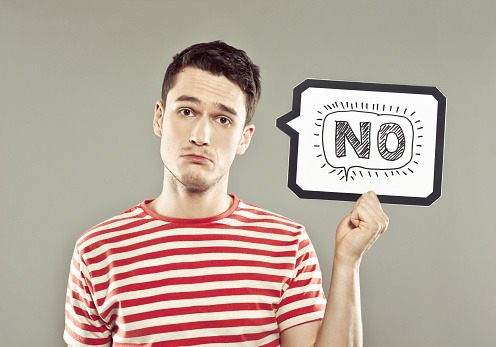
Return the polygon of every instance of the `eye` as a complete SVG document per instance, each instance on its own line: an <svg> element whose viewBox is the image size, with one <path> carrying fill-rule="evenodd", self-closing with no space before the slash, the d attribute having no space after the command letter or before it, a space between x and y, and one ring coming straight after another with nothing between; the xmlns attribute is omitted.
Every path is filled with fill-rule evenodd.
<svg viewBox="0 0 496 347"><path fill-rule="evenodd" d="M217 118L217 122L223 125L227 125L231 124L231 122L229 118L225 117L221 117L223 116Z"/></svg>
<svg viewBox="0 0 496 347"><path fill-rule="evenodd" d="M193 112L189 109L180 109L179 112L182 116L189 117L193 115Z"/></svg>

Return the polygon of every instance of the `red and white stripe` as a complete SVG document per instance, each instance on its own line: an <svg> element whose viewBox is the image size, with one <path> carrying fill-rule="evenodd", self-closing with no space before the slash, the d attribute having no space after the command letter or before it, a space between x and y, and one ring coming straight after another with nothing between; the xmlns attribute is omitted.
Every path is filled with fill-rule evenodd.
<svg viewBox="0 0 496 347"><path fill-rule="evenodd" d="M303 227L290 220L234 198L232 208L222 214L211 218L192 220L166 218L151 211L146 205L147 201L90 229L78 239L71 264L66 303L66 324L64 338L69 346L214 346L220 345L259 346L279 346L279 333L293 326L322 319L325 307L320 271L314 249Z"/></svg>

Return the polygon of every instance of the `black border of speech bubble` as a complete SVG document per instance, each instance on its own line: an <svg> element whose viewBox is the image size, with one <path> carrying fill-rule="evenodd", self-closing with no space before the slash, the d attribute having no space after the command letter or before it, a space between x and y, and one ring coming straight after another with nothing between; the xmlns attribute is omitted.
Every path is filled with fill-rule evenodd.
<svg viewBox="0 0 496 347"><path fill-rule="evenodd" d="M437 101L437 121L435 155L433 191L426 198L404 196L378 195L381 202L391 204L396 204L429 206L437 200L441 195L444 142L446 103L446 97L435 87L403 85L342 81L310 79L306 79L293 89L293 95L292 110L280 117L276 121L276 126L290 137L290 147L288 177L288 186L299 198L349 201L356 201L361 194L314 191L307 191L300 188L296 182L298 153L299 133L286 124L300 115L301 97L302 92L311 87L317 88L353 90L397 93L410 94L420 94L433 96Z"/></svg>

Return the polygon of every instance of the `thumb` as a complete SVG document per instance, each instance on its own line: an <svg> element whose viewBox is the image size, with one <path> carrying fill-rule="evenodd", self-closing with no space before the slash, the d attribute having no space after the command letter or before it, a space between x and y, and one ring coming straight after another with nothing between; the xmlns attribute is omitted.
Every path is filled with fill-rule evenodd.
<svg viewBox="0 0 496 347"><path fill-rule="evenodd" d="M338 231L345 230L353 229L354 227L355 226L353 222L352 223L351 213L350 213L344 217L339 224L337 228Z"/></svg>
<svg viewBox="0 0 496 347"><path fill-rule="evenodd" d="M358 213L351 213L350 216L350 222L354 227L358 228L360 223L360 219L359 218Z"/></svg>

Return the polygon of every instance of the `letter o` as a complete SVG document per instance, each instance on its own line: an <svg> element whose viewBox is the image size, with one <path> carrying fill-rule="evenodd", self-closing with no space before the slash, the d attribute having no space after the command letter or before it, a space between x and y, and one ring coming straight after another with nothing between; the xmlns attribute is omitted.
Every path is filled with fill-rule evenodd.
<svg viewBox="0 0 496 347"><path fill-rule="evenodd" d="M385 123L380 126L378 133L378 146L379 154L386 160L390 161L394 161L402 157L406 146L404 133L401 127L396 123ZM395 134L398 141L398 147L393 151L389 151L386 145L387 139L390 134Z"/></svg>

